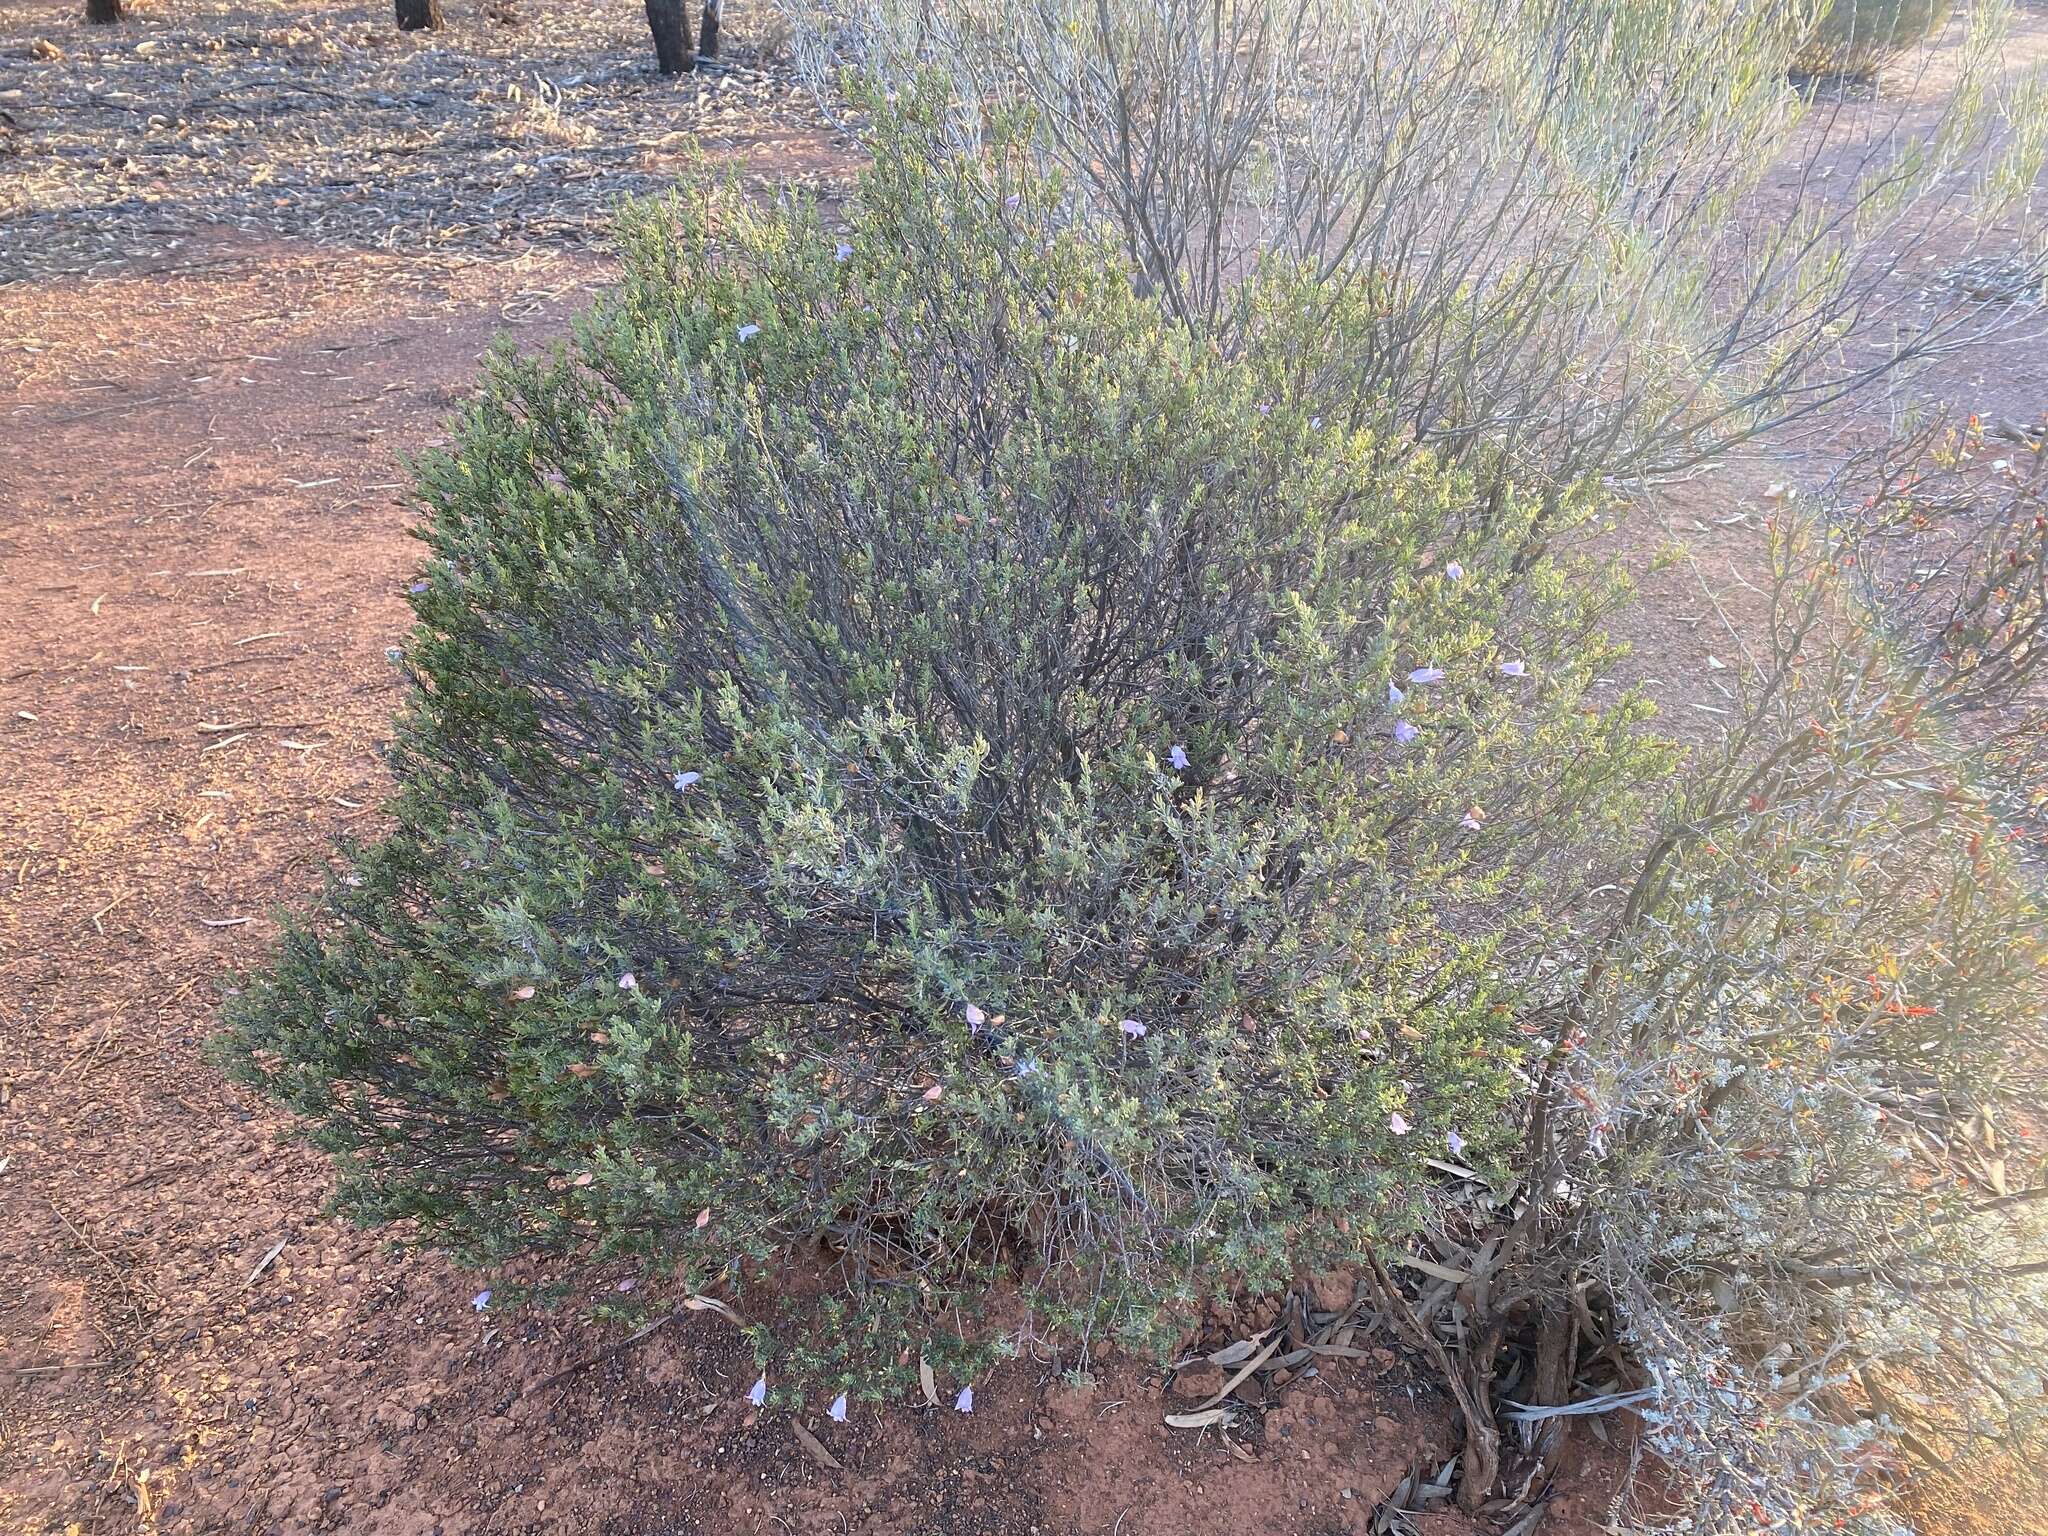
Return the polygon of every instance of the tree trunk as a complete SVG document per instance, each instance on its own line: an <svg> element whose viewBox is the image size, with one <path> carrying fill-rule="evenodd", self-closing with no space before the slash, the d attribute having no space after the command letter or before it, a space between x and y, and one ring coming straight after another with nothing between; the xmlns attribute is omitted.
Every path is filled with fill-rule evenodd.
<svg viewBox="0 0 2048 1536"><path fill-rule="evenodd" d="M1457 1502L1466 1513L1475 1515L1494 1494L1500 1471L1500 1437L1490 1398L1495 1361L1505 1334L1505 1321L1497 1317L1484 1327L1477 1342L1463 1359L1454 1360L1428 1320L1418 1316L1377 1257L1368 1259L1394 1328L1428 1353L1453 1397L1465 1435Z"/></svg>
<svg viewBox="0 0 2048 1536"><path fill-rule="evenodd" d="M126 17L122 0L86 0L85 9L85 21L91 24L111 24L120 22Z"/></svg>
<svg viewBox="0 0 2048 1536"><path fill-rule="evenodd" d="M722 5L722 0L705 0L702 12L697 54L702 58L714 59L718 56Z"/></svg>
<svg viewBox="0 0 2048 1536"><path fill-rule="evenodd" d="M439 29L443 23L438 0L395 0L396 20L398 29L403 31Z"/></svg>
<svg viewBox="0 0 2048 1536"><path fill-rule="evenodd" d="M646 0L646 12L653 39L659 72L665 76L693 71L694 59L685 22L683 0Z"/></svg>
<svg viewBox="0 0 2048 1536"><path fill-rule="evenodd" d="M1491 1397L1496 1360L1505 1335L1506 1321L1498 1318L1482 1330L1468 1362L1452 1361L1446 1352L1443 1358L1447 1372L1457 1372L1461 1379L1449 1383L1465 1429L1457 1503L1466 1514L1476 1516L1486 1502L1493 1498L1500 1476L1500 1437Z"/></svg>
<svg viewBox="0 0 2048 1536"><path fill-rule="evenodd" d="M1531 1406L1562 1406L1569 1402L1578 1338L1578 1320L1567 1308L1553 1303L1540 1310L1533 1373L1526 1395ZM1549 1473L1555 1474L1570 1425L1569 1417L1559 1416L1543 1421L1535 1437L1535 1452Z"/></svg>

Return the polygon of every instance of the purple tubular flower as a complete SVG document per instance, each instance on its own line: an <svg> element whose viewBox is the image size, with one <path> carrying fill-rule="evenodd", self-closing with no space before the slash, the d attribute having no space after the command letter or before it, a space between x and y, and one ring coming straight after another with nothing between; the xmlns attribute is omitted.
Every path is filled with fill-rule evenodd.
<svg viewBox="0 0 2048 1536"><path fill-rule="evenodd" d="M1169 755L1170 763L1175 770L1184 771L1189 767L1190 761L1183 744L1176 743L1172 747Z"/></svg>
<svg viewBox="0 0 2048 1536"><path fill-rule="evenodd" d="M842 1423L846 1422L848 1415L847 1395L843 1391L833 1402L827 1410L829 1417L836 1422Z"/></svg>
<svg viewBox="0 0 2048 1536"><path fill-rule="evenodd" d="M956 1411L965 1414L971 1414L973 1410L973 1390L971 1386L965 1386L956 1397L955 1407Z"/></svg>
<svg viewBox="0 0 2048 1536"><path fill-rule="evenodd" d="M1516 678L1526 677L1527 673L1525 663L1520 660L1512 660L1501 664L1498 669L1501 675Z"/></svg>
<svg viewBox="0 0 2048 1536"><path fill-rule="evenodd" d="M1124 1034L1134 1040L1144 1037L1147 1033L1147 1026L1134 1018L1126 1018L1120 1021L1119 1027Z"/></svg>
<svg viewBox="0 0 2048 1536"><path fill-rule="evenodd" d="M1432 666L1425 666L1413 670L1408 677L1408 683L1415 685L1423 685L1442 681L1446 675L1442 669Z"/></svg>
<svg viewBox="0 0 2048 1536"><path fill-rule="evenodd" d="M764 1373L757 1380L748 1393L748 1401L756 1407L764 1406L767 1394L767 1381Z"/></svg>
<svg viewBox="0 0 2048 1536"><path fill-rule="evenodd" d="M1404 720L1396 720L1393 729L1393 735L1396 741L1403 745L1411 743L1419 737L1420 733L1416 727Z"/></svg>

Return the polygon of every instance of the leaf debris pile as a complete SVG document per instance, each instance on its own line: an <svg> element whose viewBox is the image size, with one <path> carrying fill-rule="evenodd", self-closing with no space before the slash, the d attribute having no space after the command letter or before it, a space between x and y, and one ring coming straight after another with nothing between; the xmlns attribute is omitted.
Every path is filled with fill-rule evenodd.
<svg viewBox="0 0 2048 1536"><path fill-rule="evenodd" d="M723 141L820 135L825 121L788 66L750 52L744 27L733 27L727 59L688 77L657 76L636 7L545 3L520 10L518 21L455 3L442 32L398 33L380 6L297 13L228 4L141 15L115 28L44 16L0 42L0 281L76 275L154 255L206 225L387 251L486 250L521 245L581 246L600 243L619 198L665 187L694 140L715 153ZM777 187L824 178L777 176Z"/></svg>

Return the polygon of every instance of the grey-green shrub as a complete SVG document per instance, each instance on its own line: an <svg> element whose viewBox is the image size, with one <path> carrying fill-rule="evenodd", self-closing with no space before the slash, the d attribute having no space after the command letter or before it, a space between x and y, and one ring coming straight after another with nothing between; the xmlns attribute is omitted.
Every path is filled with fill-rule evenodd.
<svg viewBox="0 0 2048 1536"><path fill-rule="evenodd" d="M909 1346L966 1334L990 1285L1014 1279L1053 1333L1161 1343L1198 1294L1265 1289L1413 1230L1431 1194L1426 1164L1455 1132L1484 1165L1512 1141L1519 1032L1508 963L1531 944L1662 757L1634 739L1640 703L1591 686L1612 652L1596 630L1617 589L1602 573L1527 556L1528 509L1392 444L1332 363L1381 317L1363 301L1330 306L1282 266L1252 279L1247 345L1226 359L1140 296L1115 248L1052 218L1059 191L991 157L933 160L918 107L883 129L846 232L798 208L759 214L706 187L638 212L625 229L626 276L560 355L497 359L449 448L421 465L433 568L419 596L390 820L232 1003L222 1059L296 1109L339 1162L341 1207L366 1221L405 1221L477 1262L535 1250L635 1259L706 1288L822 1236L841 1257L847 1290L795 1359L804 1376L875 1389Z"/></svg>
<svg viewBox="0 0 2048 1536"><path fill-rule="evenodd" d="M1978 249L2037 275L2044 270L2035 188L2048 136L2038 88L2000 63L2007 0L1972 6L1940 73L1920 90L1847 108L1788 83L1787 72L1832 0L777 0L795 23L798 55L826 86L849 68L898 86L941 68L956 87L951 127L962 144L1028 108L1028 154L1065 172L1073 208L1109 229L1182 321L1231 345L1245 273L1272 254L1312 267L1326 296L1375 291L1388 314L1348 359L1386 397L1391 427L1478 474L1511 467L1520 484L1666 471L1707 461L2018 320L2012 310L1934 283L1907 314L1889 299L1927 250L1951 264ZM1846 332L1885 312L1884 350L1842 345ZM1912 11L1917 0L1856 0L1859 14Z"/></svg>
<svg viewBox="0 0 2048 1536"><path fill-rule="evenodd" d="M1529 1177L1553 1193L1500 1285L1605 1298L1655 1400L1639 1409L1661 1465L1638 1510L1639 1528L1734 1533L1779 1526L1901 1533L1887 1495L1912 1476L1949 1478L1950 1463L2001 1447L2021 1465L2040 1456L2048 1330L2048 908L2040 883L2048 734L2036 675L2048 542L2048 479L1938 473L1915 454L1872 475L1880 494L1774 520L1764 616L1746 628L1744 665L1730 668L1731 727L1676 779L1614 912L1591 926L1542 1078L1550 1088ZM1970 507L1935 538L1927 508Z"/></svg>

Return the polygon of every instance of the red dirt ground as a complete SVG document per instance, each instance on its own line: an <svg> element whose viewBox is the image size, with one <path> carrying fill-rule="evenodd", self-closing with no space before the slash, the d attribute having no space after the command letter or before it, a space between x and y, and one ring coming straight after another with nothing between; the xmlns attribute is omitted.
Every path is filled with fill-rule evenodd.
<svg viewBox="0 0 2048 1536"><path fill-rule="evenodd" d="M1161 1381L1135 1362L1105 1360L1089 1393L1024 1360L977 1384L973 1417L896 1406L814 1426L847 1470L831 1473L802 1455L784 1414L746 1411L751 1363L726 1325L695 1315L556 1385L540 1385L614 1337L572 1317L475 1310L478 1277L316 1215L330 1177L269 1108L223 1084L198 1056L228 971L259 958L275 931L271 907L304 898L332 839L367 825L388 783L378 753L399 688L384 654L408 629L403 590L415 566L401 456L434 439L496 332L535 343L557 332L604 272L594 260L535 254L501 264L392 256L218 236L158 267L0 287L0 559L8 593L0 657L0 1520L23 1532L352 1531L388 1536L495 1532L986 1533L990 1536L1324 1536L1365 1530L1372 1507L1425 1449L1441 1453L1448 1417L1420 1371L1392 1353L1290 1390L1246 1462L1211 1437L1163 1428ZM1668 705L1712 699L1705 653L1721 649L1699 594L1754 557L1754 499L1767 471L1674 496L1670 523L1699 544L1699 566L1652 582L1642 639ZM1552 1536L1585 1536L1604 1516L1600 1477L1550 1509ZM1999 410L2038 416L2044 367L2039 358L1996 383ZM1419 1517L1424 1536L1464 1536L1459 1516ZM610 1289L617 1276L583 1274L586 1295Z"/></svg>

